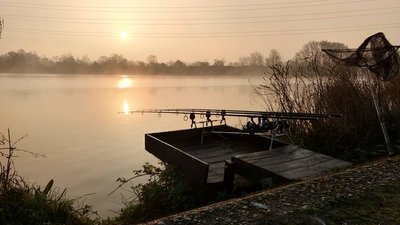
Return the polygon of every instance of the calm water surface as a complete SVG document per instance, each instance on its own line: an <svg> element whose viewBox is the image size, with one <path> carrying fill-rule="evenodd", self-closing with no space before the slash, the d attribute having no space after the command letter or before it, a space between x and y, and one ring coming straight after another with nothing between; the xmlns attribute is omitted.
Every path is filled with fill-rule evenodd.
<svg viewBox="0 0 400 225"><path fill-rule="evenodd" d="M238 77L216 76L97 76L77 75L22 75L2 74L0 78L0 132L5 133L7 128L10 128L14 139L27 135L16 147L34 152L45 154L47 158L34 158L26 154L18 153L16 164L19 173L31 181L43 186L51 179L55 179L55 185L61 189L68 188L68 196L75 197L86 195L85 202L94 206L101 216L115 216L110 210L117 210L121 208L121 195L125 194L119 191L108 197L106 195L118 185L115 181L117 177L130 177L133 169L138 169L146 162L157 162L156 158L144 150L144 133L189 128L191 122L184 122L182 116L164 115L160 118L155 115L132 115L118 114L119 111L153 108L206 108L262 110L262 106L257 103L257 97L248 82L257 83L258 78L244 76ZM231 126L240 126L239 120L227 120Z"/></svg>

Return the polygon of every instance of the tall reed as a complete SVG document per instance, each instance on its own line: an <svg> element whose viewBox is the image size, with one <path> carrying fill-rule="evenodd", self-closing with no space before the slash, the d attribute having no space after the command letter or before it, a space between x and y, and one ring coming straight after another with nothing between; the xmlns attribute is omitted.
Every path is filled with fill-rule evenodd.
<svg viewBox="0 0 400 225"><path fill-rule="evenodd" d="M386 123L390 137L397 146L400 138L400 92L398 88L400 84L400 76L388 82L381 82L368 75L365 70L342 65L319 54L314 54L304 59L270 66L266 71L262 84L255 88L256 92L261 96L269 110L287 112L328 113L343 113L343 118L317 121L291 121L291 132L299 144L315 150L354 161L361 161L380 153L384 153L384 147L376 147L384 145L384 140L370 90L377 90L378 101Z"/></svg>

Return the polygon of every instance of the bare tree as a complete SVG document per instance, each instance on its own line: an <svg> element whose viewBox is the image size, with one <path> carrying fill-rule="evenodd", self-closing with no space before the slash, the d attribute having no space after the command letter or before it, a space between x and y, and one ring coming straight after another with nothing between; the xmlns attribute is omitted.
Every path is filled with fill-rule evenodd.
<svg viewBox="0 0 400 225"><path fill-rule="evenodd" d="M154 55L149 55L147 58L148 64L150 65L154 65L158 64L158 61L156 56Z"/></svg>
<svg viewBox="0 0 400 225"><path fill-rule="evenodd" d="M18 157L13 154L16 152L28 153L35 157L44 157L46 156L41 154L35 153L30 151L17 148L16 145L18 143L26 137L24 136L14 141L11 140L11 134L9 128L7 131L7 135L0 133L0 188L5 190L9 188L12 184L18 184L18 182L24 182L21 177L17 175L17 171L15 168L13 158Z"/></svg>
<svg viewBox="0 0 400 225"><path fill-rule="evenodd" d="M257 52L252 52L254 53L251 53L249 58L250 60L250 65L253 66L263 66L264 64L264 57L261 53Z"/></svg>
<svg viewBox="0 0 400 225"><path fill-rule="evenodd" d="M281 65L283 64L281 56L279 52L275 49L271 49L269 56L266 59L265 57L265 62L266 66L272 66L277 64L281 64Z"/></svg>
<svg viewBox="0 0 400 225"><path fill-rule="evenodd" d="M0 16L0 37L1 39L1 35L4 27L4 21L3 18L2 20Z"/></svg>

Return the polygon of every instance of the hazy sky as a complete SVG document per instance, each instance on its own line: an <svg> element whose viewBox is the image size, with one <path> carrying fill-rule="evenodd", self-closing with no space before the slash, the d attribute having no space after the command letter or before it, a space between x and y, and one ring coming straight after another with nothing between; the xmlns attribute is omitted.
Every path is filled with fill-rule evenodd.
<svg viewBox="0 0 400 225"><path fill-rule="evenodd" d="M5 20L5 27L0 44L0 54L21 49L50 57L69 53L79 57L86 55L92 59L116 53L133 60L145 60L151 54L156 55L160 62L180 59L187 62L202 60L212 61L217 58L224 58L228 61L235 61L242 56L246 56L255 51L267 56L271 49L277 49L285 59L290 59L306 42L314 40L324 40L342 42L351 47L358 47L365 38L379 31L383 32L392 44L400 44L400 0L253 0L249 1L229 0L205 0L201 1L187 0L78 0L0 0L0 16Z"/></svg>

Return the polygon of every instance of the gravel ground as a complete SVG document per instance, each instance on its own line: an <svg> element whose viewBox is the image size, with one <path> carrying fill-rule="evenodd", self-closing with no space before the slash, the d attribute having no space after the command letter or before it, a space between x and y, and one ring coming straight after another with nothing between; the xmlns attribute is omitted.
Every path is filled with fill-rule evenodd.
<svg viewBox="0 0 400 225"><path fill-rule="evenodd" d="M272 217L285 215L289 216L297 211L307 209L314 209L322 207L328 203L342 197L350 197L358 193L372 190L379 186L391 184L400 180L400 156L392 157L369 163L350 167L342 171L311 178L284 186L279 187L263 191L241 198L218 203L149 222L148 225L191 224L217 224L221 225L228 224L273 224Z"/></svg>

